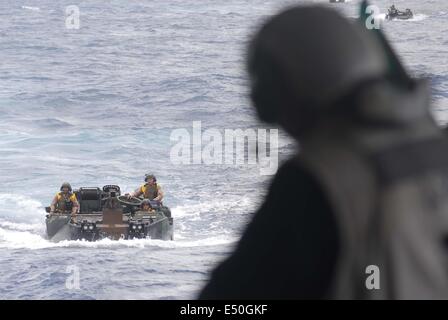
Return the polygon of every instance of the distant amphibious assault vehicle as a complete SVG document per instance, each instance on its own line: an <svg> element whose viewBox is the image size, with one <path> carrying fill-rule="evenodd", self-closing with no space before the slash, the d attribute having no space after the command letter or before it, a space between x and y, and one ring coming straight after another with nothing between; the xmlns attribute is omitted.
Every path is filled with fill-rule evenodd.
<svg viewBox="0 0 448 320"><path fill-rule="evenodd" d="M409 9L404 10L406 11L401 11L396 9L394 10L390 10L389 8L389 11L387 15L386 16L386 20L396 20L394 19L403 20L408 20L413 18L414 16L413 12Z"/></svg>
<svg viewBox="0 0 448 320"><path fill-rule="evenodd" d="M151 212L139 210L142 199L133 197L129 198L120 194L120 187L116 185L107 185L102 188L88 188L84 187L74 191L79 203L79 212L73 218L69 211L49 214L46 217L46 230L48 238L52 241L73 240L84 239L90 241L94 241L105 238L109 238L114 240L123 239L145 238L165 240L173 240L173 219L169 208L155 201L150 201L153 208ZM45 210L50 213L50 206Z"/></svg>

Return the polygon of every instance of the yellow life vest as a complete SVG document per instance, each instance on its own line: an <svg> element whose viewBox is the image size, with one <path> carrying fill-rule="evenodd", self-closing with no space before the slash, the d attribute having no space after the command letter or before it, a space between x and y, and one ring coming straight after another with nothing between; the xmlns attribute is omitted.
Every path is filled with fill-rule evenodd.
<svg viewBox="0 0 448 320"><path fill-rule="evenodd" d="M66 197L63 193L64 192L60 192L56 194L57 198L56 209L60 211L67 211L71 210L72 207L74 202L78 202L77 201L76 195L72 193L68 193Z"/></svg>
<svg viewBox="0 0 448 320"><path fill-rule="evenodd" d="M158 196L158 191L160 188L160 187L157 183L153 185L151 185L145 184L140 187L140 190L143 195L144 198L147 199L152 200Z"/></svg>

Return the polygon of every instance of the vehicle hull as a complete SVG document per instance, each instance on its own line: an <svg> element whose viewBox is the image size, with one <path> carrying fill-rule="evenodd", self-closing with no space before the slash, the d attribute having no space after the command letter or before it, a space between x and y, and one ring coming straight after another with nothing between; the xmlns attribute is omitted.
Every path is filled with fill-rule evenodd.
<svg viewBox="0 0 448 320"><path fill-rule="evenodd" d="M146 238L164 240L173 240L173 218L163 216L156 219L151 219L137 223L125 217L121 223L103 223L99 218L103 215L86 215L80 214L76 216L76 221L71 220L70 214L60 214L56 215L51 215L46 218L47 235L50 240L56 242L67 240L80 240L95 241L106 238L115 240L122 239ZM94 226L94 229L89 229L89 226ZM87 229L83 226L88 225ZM136 226L134 230L133 226Z"/></svg>
<svg viewBox="0 0 448 320"><path fill-rule="evenodd" d="M412 13L400 13L398 14L390 15L389 13L386 17L387 20L396 20L394 19L402 20L406 20L414 18Z"/></svg>

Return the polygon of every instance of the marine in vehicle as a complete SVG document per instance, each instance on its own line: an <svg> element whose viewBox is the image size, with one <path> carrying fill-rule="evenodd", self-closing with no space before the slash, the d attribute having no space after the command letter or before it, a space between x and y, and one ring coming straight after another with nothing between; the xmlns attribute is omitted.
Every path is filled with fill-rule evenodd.
<svg viewBox="0 0 448 320"><path fill-rule="evenodd" d="M157 178L152 174L149 173L144 175L144 181L145 183L138 188L133 192L129 194L125 194L128 198L137 197L142 197L145 199L154 200L160 202L163 200L164 194L160 184L157 182Z"/></svg>

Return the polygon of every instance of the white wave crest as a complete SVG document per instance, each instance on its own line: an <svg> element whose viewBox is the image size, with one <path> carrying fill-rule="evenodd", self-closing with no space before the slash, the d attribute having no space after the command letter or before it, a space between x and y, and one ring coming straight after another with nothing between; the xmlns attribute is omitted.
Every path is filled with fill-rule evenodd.
<svg viewBox="0 0 448 320"><path fill-rule="evenodd" d="M396 22L411 22L422 21L428 18L430 16L423 14L416 14L410 19L394 19L391 21Z"/></svg>
<svg viewBox="0 0 448 320"><path fill-rule="evenodd" d="M23 9L34 11L40 11L40 8L39 7L27 6L21 6L22 10Z"/></svg>
<svg viewBox="0 0 448 320"><path fill-rule="evenodd" d="M2 193L4 194L0 194L0 219L12 222L21 223L35 223L42 222L45 215L45 210L42 204L38 201L29 197L24 195L7 193Z"/></svg>
<svg viewBox="0 0 448 320"><path fill-rule="evenodd" d="M63 241L56 243L49 241L40 235L25 231L16 231L0 228L0 248L17 249L29 249L33 250L51 248L127 248L152 248L156 247L161 248L177 248L200 247L221 245L230 244L238 240L234 237L222 236L208 238L195 240L189 240L185 239L181 240L168 241L148 239L117 240L105 239L93 242L83 240Z"/></svg>
<svg viewBox="0 0 448 320"><path fill-rule="evenodd" d="M234 197L234 199L225 199L213 201L209 201L201 203L188 203L181 205L175 207L171 209L174 218L192 218L196 216L199 216L204 213L219 213L231 211L234 213L248 214L251 210L255 210L256 202L251 197L244 196L240 197Z"/></svg>
<svg viewBox="0 0 448 320"><path fill-rule="evenodd" d="M56 243L49 241L45 236L45 212L42 204L38 201L23 195L5 193L0 195L0 248L22 249L39 249L59 247L62 248L66 247L71 248L76 247L97 248L120 247L137 247L141 248L152 247L168 248L212 246L232 243L236 241L236 237L226 233L219 235L215 235L201 239L192 239L188 237L188 233L180 232L174 233L175 241L167 241L147 239L119 240L104 239L94 242L90 242L81 240L71 241L63 241ZM204 204L196 203L186 204L173 208L173 217L180 220L177 228L183 229L182 226L187 225L193 221L201 219L201 214L213 212L226 212L230 207L228 201L212 201ZM251 199L242 197L232 203L237 207L246 207L251 206Z"/></svg>

